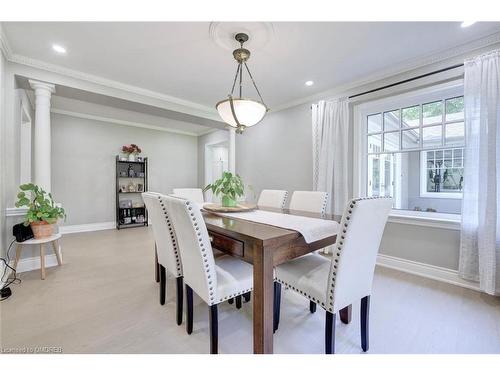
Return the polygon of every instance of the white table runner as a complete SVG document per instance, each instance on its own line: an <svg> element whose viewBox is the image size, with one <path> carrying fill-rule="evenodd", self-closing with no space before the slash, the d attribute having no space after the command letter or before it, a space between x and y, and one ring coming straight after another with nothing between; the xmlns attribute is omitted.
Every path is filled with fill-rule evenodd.
<svg viewBox="0 0 500 375"><path fill-rule="evenodd" d="M336 234L339 230L340 224L334 221L308 217L258 210L254 211L234 213L210 212L219 216L240 219L262 224L266 224L282 228L293 230L301 233L307 243L314 242Z"/></svg>

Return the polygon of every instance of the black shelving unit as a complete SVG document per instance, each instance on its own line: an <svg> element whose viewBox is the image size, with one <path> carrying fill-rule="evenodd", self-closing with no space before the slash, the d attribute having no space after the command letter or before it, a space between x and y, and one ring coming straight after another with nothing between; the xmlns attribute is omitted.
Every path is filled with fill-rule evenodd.
<svg viewBox="0 0 500 375"><path fill-rule="evenodd" d="M121 160L117 154L116 159L116 185L115 189L116 195L116 228L118 229L142 226L148 226L148 213L143 200L141 193L147 191L148 187L148 158L146 157L139 161L129 161ZM131 207L126 206L124 201L131 201ZM134 207L136 202L141 202L143 205Z"/></svg>

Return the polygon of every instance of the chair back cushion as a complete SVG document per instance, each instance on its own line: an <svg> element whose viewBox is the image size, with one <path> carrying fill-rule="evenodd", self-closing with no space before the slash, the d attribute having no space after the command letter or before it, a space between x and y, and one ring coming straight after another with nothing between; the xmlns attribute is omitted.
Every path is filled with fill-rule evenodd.
<svg viewBox="0 0 500 375"><path fill-rule="evenodd" d="M173 191L173 195L189 200L198 204L199 205L203 205L205 202L203 193L202 189L198 188L174 188Z"/></svg>
<svg viewBox="0 0 500 375"><path fill-rule="evenodd" d="M158 262L162 265L172 274L176 277L182 276L182 266L179 252L178 251L177 241L171 219L164 204L161 199L163 195L158 193L150 192L144 192L142 196L146 206L153 229L153 233L155 241L158 258Z"/></svg>
<svg viewBox="0 0 500 375"><path fill-rule="evenodd" d="M360 198L351 200L348 204L343 215L333 254L327 289L327 310L335 312L364 297L371 294L372 283L377 255L384 230L392 205L392 198L378 197L371 198Z"/></svg>
<svg viewBox="0 0 500 375"><path fill-rule="evenodd" d="M328 193L324 192L314 191L294 191L292 195L289 208L292 210L305 211L315 213L324 214L325 212L328 201Z"/></svg>
<svg viewBox="0 0 500 375"><path fill-rule="evenodd" d="M194 202L185 199L172 196L165 196L162 200L166 203L167 209L171 214L174 228L178 242L179 250L183 266L184 281L188 285L209 305L216 303L216 297L217 283L215 265L212 249L206 226L198 205Z"/></svg>
<svg viewBox="0 0 500 375"><path fill-rule="evenodd" d="M262 190L259 197L257 204L260 207L269 207L283 209L285 206L288 194L288 192L284 190Z"/></svg>

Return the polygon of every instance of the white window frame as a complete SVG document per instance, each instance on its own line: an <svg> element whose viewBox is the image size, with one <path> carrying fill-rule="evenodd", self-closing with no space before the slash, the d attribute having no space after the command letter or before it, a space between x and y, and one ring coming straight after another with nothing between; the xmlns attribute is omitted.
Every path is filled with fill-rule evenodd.
<svg viewBox="0 0 500 375"><path fill-rule="evenodd" d="M354 135L353 186L353 192L354 196L366 196L367 192L367 126L366 117L374 113L382 113L392 108L404 108L413 106L416 103L425 103L440 100L445 96L450 98L463 95L463 79L459 79L443 83L401 94L354 105L353 111L354 115L354 127L353 131ZM461 214L452 214L429 212L419 212L411 210L392 209L389 221L400 223L405 223L435 227L441 227L449 229L460 229ZM459 148L455 146L441 147L442 148ZM412 151L411 148L405 151Z"/></svg>
<svg viewBox="0 0 500 375"><path fill-rule="evenodd" d="M462 199L463 195L462 192L428 192L427 189L427 150L420 152L420 197L428 198L451 199ZM463 149L463 147L452 147L445 149L442 151L453 149ZM462 155L462 169L463 167L463 153Z"/></svg>

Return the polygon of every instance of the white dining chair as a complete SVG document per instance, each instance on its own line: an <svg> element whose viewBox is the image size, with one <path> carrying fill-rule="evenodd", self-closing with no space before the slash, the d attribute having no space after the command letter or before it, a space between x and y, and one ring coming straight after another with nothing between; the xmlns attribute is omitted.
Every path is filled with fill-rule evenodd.
<svg viewBox="0 0 500 375"><path fill-rule="evenodd" d="M226 255L214 259L208 232L199 207L195 202L172 196L166 196L161 198L173 218L173 224L178 242L183 268L184 281L186 288L187 312L186 318L187 322L187 333L191 335L193 328L193 291L204 301L209 305L210 345L210 353L215 355L218 351L218 304L243 295L251 291L253 287L253 269L251 265L235 257Z"/></svg>
<svg viewBox="0 0 500 375"><path fill-rule="evenodd" d="M164 306L166 298L166 281L167 271L173 275L176 279L176 318L178 326L182 324L183 300L183 275L181 259L179 254L177 241L173 227L172 221L162 200L163 195L155 192L146 192L141 194L149 214L154 235L156 252L159 265L160 299L160 304Z"/></svg>
<svg viewBox="0 0 500 375"><path fill-rule="evenodd" d="M261 191L258 199L257 206L262 207L266 207L282 209L285 207L286 202L288 194L288 191L284 190L271 190L265 189Z"/></svg>
<svg viewBox="0 0 500 375"><path fill-rule="evenodd" d="M325 352L332 355L335 350L335 323L336 313L361 299L361 349L366 352L369 347L369 337L368 330L370 297L377 255L383 233L392 205L392 199L383 197L353 199L348 203L342 218L333 256L331 260L321 255L314 253L298 258L277 266L275 270L275 317L274 328L277 329L279 320L280 287L276 287L276 283L284 285L306 297L312 302L319 305L326 310L325 337Z"/></svg>
<svg viewBox="0 0 500 375"><path fill-rule="evenodd" d="M289 208L290 210L303 211L314 213L323 214L326 212L326 207L328 203L329 194L325 192L315 191L294 191L291 198Z"/></svg>
<svg viewBox="0 0 500 375"><path fill-rule="evenodd" d="M174 188L173 191L173 195L192 201L202 206L205 202L203 191L202 189L198 188Z"/></svg>

